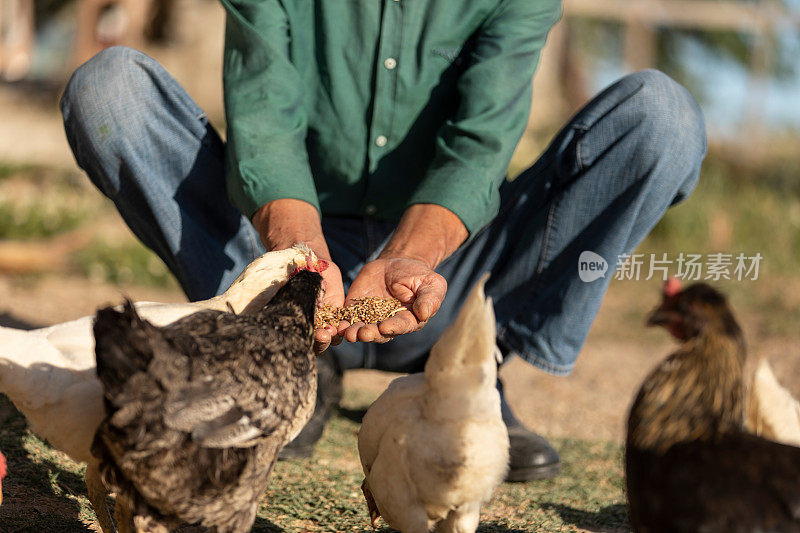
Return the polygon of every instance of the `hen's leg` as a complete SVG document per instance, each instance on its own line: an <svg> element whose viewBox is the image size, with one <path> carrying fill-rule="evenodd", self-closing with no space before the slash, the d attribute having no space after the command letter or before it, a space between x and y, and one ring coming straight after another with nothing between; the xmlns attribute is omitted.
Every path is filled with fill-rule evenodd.
<svg viewBox="0 0 800 533"><path fill-rule="evenodd" d="M87 488L88 497L94 510L103 533L112 533L117 531L110 514L106 503L106 499L108 492L100 477L97 463L88 463L85 475L85 481Z"/></svg>
<svg viewBox="0 0 800 533"><path fill-rule="evenodd" d="M377 507L374 497L370 491L368 483L366 479L365 479L362 484L361 488L364 495L370 517L371 526L374 528L377 528L380 517L380 512Z"/></svg>
<svg viewBox="0 0 800 533"><path fill-rule="evenodd" d="M118 533L133 533L133 516L131 502L122 495L118 493L115 506L115 519L117 523Z"/></svg>

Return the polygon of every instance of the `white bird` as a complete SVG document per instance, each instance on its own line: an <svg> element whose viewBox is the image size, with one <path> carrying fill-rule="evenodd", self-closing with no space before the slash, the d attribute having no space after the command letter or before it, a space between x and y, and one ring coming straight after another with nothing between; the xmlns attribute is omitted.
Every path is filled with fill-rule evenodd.
<svg viewBox="0 0 800 533"><path fill-rule="evenodd" d="M407 533L444 532L473 533L478 526L481 505L490 499L494 490L504 480L509 460L509 437L501 416L500 397L496 387L499 352L496 346L496 328L491 299L484 296L484 288L488 273L473 288L457 318L433 347L423 373L409 375L394 380L383 394L374 402L365 415L359 432L358 445L365 478L362 486L374 528L381 516L390 526Z"/></svg>
<svg viewBox="0 0 800 533"><path fill-rule="evenodd" d="M102 385L97 377L92 328L94 316L87 316L76 320L29 331L0 327L0 389L26 417L33 432L44 438L55 448L64 452L75 460L87 463L86 478L88 494L104 532L115 531L104 502L107 492L98 476L97 461L90 451L95 432L105 416ZM293 272L311 262L316 265L318 260L307 246L300 244L288 249L266 253L249 265L225 293L208 300L190 303L169 303L140 302L135 304L138 314L155 325L163 326L199 310L208 309L246 313L262 308L288 279Z"/></svg>

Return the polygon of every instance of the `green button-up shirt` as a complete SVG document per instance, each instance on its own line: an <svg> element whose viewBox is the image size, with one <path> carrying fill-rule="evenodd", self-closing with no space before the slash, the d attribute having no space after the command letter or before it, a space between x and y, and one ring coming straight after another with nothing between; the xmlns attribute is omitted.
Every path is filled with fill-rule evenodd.
<svg viewBox="0 0 800 533"><path fill-rule="evenodd" d="M499 209L498 191L514 149L527 123L531 97L531 81L547 32L560 16L560 0L221 0L227 12L223 78L227 121L227 183L231 201L248 217L268 201L284 198L304 199L326 214L343 215L369 214L382 219L397 220L406 207L416 203L434 203L452 210L472 233L490 221Z"/></svg>

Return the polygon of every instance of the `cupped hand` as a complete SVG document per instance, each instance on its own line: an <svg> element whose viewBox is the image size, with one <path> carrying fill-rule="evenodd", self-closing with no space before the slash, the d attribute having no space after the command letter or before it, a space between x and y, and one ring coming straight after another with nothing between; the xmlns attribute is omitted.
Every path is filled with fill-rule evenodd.
<svg viewBox="0 0 800 533"><path fill-rule="evenodd" d="M341 322L338 331L348 342L386 342L395 336L419 330L434 316L439 309L445 296L447 285L446 280L421 260L404 257L382 257L368 263L363 267L350 287L345 305L356 298L369 297L394 297L406 306L407 310L402 311L378 324L365 324L360 322L353 324Z"/></svg>

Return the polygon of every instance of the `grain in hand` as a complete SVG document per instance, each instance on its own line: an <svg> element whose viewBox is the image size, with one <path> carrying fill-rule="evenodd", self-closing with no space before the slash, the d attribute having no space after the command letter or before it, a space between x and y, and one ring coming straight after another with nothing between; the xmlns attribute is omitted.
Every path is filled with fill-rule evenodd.
<svg viewBox="0 0 800 533"><path fill-rule="evenodd" d="M328 325L336 325L343 320L351 323L362 322L366 324L375 324L387 319L399 312L407 309L400 301L394 298L367 297L354 299L347 307L339 307L324 305L318 307L315 319L315 327L319 328Z"/></svg>

